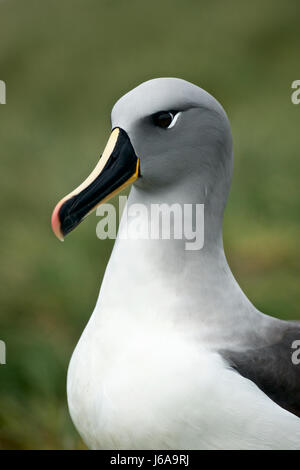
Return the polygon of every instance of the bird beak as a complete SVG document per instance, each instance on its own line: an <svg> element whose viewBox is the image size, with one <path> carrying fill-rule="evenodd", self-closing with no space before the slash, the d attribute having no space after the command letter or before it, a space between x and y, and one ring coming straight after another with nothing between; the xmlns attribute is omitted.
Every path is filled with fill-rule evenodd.
<svg viewBox="0 0 300 470"><path fill-rule="evenodd" d="M136 155L127 133L122 129L117 127L113 129L104 151L98 163L93 171L85 181L73 191L62 199L56 206L52 214L51 222L53 231L57 238L63 241L65 235L72 231L77 225L98 206L106 201L119 192L128 185L134 182L139 177L139 159Z"/></svg>

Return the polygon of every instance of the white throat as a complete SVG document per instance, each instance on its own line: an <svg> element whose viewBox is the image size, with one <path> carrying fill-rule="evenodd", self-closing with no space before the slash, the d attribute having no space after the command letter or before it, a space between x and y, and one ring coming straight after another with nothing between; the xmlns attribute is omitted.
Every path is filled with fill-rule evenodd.
<svg viewBox="0 0 300 470"><path fill-rule="evenodd" d="M239 319L243 317L243 325L247 327L255 310L236 282L227 263L223 248L221 223L209 217L209 212L205 212L205 231L204 245L201 250L193 251L186 250L185 240L164 240L126 239L124 232L127 228L122 217L117 239L107 268L94 314L92 314L101 321L108 317L109 321L144 322L162 321L181 324L183 328L190 329L189 334L200 336L211 344L216 343L220 348L222 341L226 342L223 331L226 324L226 332L239 327ZM128 201L128 206L135 204L149 205L160 201L160 196L155 190L152 195L138 188L132 188ZM243 339L240 333L236 338L237 343ZM172 193L169 200L174 201ZM191 200L187 198L184 202Z"/></svg>

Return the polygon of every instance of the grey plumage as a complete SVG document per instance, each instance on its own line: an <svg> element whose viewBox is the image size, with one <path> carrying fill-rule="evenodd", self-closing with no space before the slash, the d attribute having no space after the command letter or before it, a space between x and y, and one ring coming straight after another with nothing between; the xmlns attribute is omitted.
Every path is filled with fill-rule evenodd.
<svg viewBox="0 0 300 470"><path fill-rule="evenodd" d="M275 402L282 407L300 417L300 365L292 363L292 354L294 351L292 345L295 340L300 340L300 325L296 323L277 320L279 321L272 325L263 333L267 336L262 340L263 345L250 347L244 350L238 349L226 349L219 351L233 368L243 376L251 380L266 394Z"/></svg>

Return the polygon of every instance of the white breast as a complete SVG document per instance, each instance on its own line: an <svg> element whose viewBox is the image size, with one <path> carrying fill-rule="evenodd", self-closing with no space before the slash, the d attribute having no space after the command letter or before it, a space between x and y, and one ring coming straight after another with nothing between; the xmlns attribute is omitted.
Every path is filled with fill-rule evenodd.
<svg viewBox="0 0 300 470"><path fill-rule="evenodd" d="M68 373L68 397L70 412L75 425L89 447L97 449L215 449L262 448L298 448L300 440L300 425L297 418L279 407L268 398L251 382L229 369L217 353L210 352L179 332L174 325L159 322L139 325L120 320L119 324L107 321L101 326L93 315L73 354Z"/></svg>
<svg viewBox="0 0 300 470"><path fill-rule="evenodd" d="M194 256L179 250L175 242L165 244L161 241L126 240L121 238L117 240L105 274L96 308L73 354L68 373L68 401L73 422L89 447L99 449L259 449L300 448L300 420L274 403L253 383L232 370L213 349L221 346L221 340L228 335L237 322L243 323L238 313L243 310L244 300L229 270L222 267L226 261L222 250L213 250L214 257L221 253L220 258L213 259L201 251L197 264ZM248 302L245 308L249 324L250 316ZM217 276L213 275L215 263L218 267ZM238 303L232 305L235 295ZM234 335L230 341L239 341ZM224 274L219 280L218 273Z"/></svg>

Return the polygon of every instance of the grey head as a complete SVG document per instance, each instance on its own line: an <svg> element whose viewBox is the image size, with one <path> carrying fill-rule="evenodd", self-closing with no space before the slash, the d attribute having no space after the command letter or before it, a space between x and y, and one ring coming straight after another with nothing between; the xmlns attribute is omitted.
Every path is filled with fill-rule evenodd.
<svg viewBox="0 0 300 470"><path fill-rule="evenodd" d="M176 78L158 78L143 83L126 94L113 107L111 118L113 127L120 127L126 131L139 158L142 178L138 179L134 184L142 189L160 194L162 198L175 187L178 193L180 187L185 187L186 199L190 193L191 202L204 202L212 205L211 210L219 212L219 217L223 213L231 183L233 157L230 125L225 111L216 99L204 90L197 86L184 80ZM162 112L170 112L174 119L168 127L160 127L155 118Z"/></svg>
<svg viewBox="0 0 300 470"><path fill-rule="evenodd" d="M222 224L223 214L230 186L232 173L232 139L229 122L225 112L217 100L201 88L184 80L176 78L158 78L143 83L119 99L112 110L111 120L114 131L99 163L92 175L78 188L60 201L53 212L52 224L55 234L61 239L82 221L85 216L101 203L125 185L134 182L134 186L148 195L148 199L155 198L167 203L206 203L206 212L214 222L207 225L212 233L220 232ZM135 171L137 160L140 172ZM125 173L120 174L121 165ZM107 160L106 166L100 163Z"/></svg>

